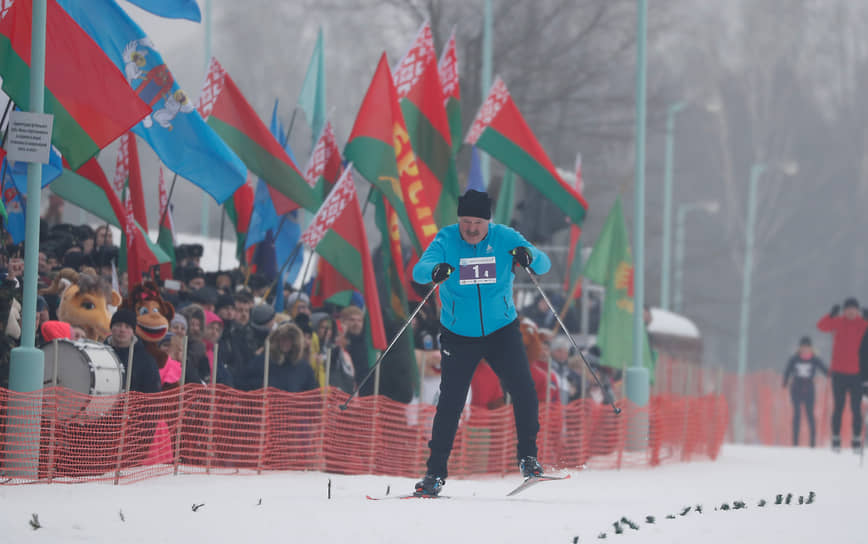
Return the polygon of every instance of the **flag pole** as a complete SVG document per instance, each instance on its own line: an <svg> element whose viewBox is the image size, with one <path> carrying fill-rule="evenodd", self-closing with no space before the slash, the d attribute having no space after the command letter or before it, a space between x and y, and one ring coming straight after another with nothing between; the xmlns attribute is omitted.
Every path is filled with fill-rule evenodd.
<svg viewBox="0 0 868 544"><path fill-rule="evenodd" d="M290 123L285 136L285 140L287 147L289 144L289 138L292 132L297 113L299 107L295 106L292 112Z"/></svg>
<svg viewBox="0 0 868 544"><path fill-rule="evenodd" d="M576 280L569 293L566 301L560 312L559 316L562 321L564 319L572 304L573 300L576 295L582 284L582 278L580 275Z"/></svg>
<svg viewBox="0 0 868 544"><path fill-rule="evenodd" d="M174 173L173 179L167 196L166 205L161 214L158 224L158 231L161 226L164 220L170 206L171 200L176 182L178 175L177 173ZM222 243L222 237L221 240ZM222 246L221 249L222 252Z"/></svg>
<svg viewBox="0 0 868 544"><path fill-rule="evenodd" d="M204 27L205 33L204 42L204 56L206 77L212 53L212 0L205 0ZM202 196L201 219L201 233L203 237L207 237L209 222L209 209L208 194L203 192Z"/></svg>
<svg viewBox="0 0 868 544"><path fill-rule="evenodd" d="M222 271L222 263L223 245L224 239L225 219L226 215L225 210L225 206L221 206L220 239L218 249L218 272ZM168 209L168 202L167 207Z"/></svg>
<svg viewBox="0 0 868 544"><path fill-rule="evenodd" d="M10 350L9 390L28 394L19 397L14 395L9 401L6 435L12 438L7 443L4 454L3 466L6 476L38 479L39 459L40 427L44 365L43 352L35 347L38 262L42 177L42 163L32 162L27 165L27 206L31 211L25 215L26 239L37 242L25 244L20 346ZM32 1L29 89L29 111L44 114L47 0ZM26 9L22 3L19 9Z"/></svg>
<svg viewBox="0 0 868 544"><path fill-rule="evenodd" d="M13 103L11 97L8 101L1 119L0 120L0 127L1 129L6 120L9 112ZM6 134L4 131L3 141L5 145Z"/></svg>
<svg viewBox="0 0 868 544"><path fill-rule="evenodd" d="M280 280L285 269L293 263L300 250L303 242L299 241L294 248L291 254L287 258L282 265L278 272L277 276L273 282L269 286L269 287L265 293L263 298L267 299L271 292Z"/></svg>

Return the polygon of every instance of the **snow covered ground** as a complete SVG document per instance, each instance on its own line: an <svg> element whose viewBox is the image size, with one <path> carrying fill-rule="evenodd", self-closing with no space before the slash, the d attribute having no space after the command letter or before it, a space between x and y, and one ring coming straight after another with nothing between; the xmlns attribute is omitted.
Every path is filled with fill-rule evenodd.
<svg viewBox="0 0 868 544"><path fill-rule="evenodd" d="M596 542L604 531L609 542L731 544L742 543L865 543L868 539L865 526L868 468L861 468L859 457L847 451L837 455L825 450L726 446L718 461L671 465L653 469L575 472L567 481L540 484L510 499L503 496L521 480L518 476L448 481L444 492L453 499L367 501L365 494L383 495L389 485L393 494L410 490L414 480L393 477L328 475L320 473L275 473L259 476L193 476L163 477L119 487L107 484L0 486L0 542L150 542L216 542L445 543L549 543ZM637 531L624 526L624 534L616 535L612 523L625 517L640 525ZM792 505L774 505L776 494L793 493ZM744 501L746 509L714 511L726 502L731 508L734 501ZM798 505L798 497L816 493L815 503ZM42 529L32 530L28 522L36 512ZM702 510L680 515L686 506L701 505ZM327 499L327 480L331 479L331 499ZM646 523L646 515L657 518L654 524ZM764 507L757 506L762 498L769 503ZM192 504L203 504L194 513Z"/></svg>

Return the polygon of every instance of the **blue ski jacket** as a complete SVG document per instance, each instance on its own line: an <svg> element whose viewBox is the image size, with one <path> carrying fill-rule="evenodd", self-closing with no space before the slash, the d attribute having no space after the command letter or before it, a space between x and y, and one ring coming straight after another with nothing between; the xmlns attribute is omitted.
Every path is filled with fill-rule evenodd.
<svg viewBox="0 0 868 544"><path fill-rule="evenodd" d="M491 223L486 237L476 245L468 244L461 236L458 223L442 228L413 269L413 278L417 283L426 284L432 282L431 273L438 263L448 263L455 269L449 278L441 284L439 294L442 305L440 316L440 324L453 333L468 337L485 337L517 319L517 313L513 300L513 258L509 252L520 245L530 248L533 258L530 268L537 274L545 274L551 267L550 258L531 244L518 232L507 226Z"/></svg>

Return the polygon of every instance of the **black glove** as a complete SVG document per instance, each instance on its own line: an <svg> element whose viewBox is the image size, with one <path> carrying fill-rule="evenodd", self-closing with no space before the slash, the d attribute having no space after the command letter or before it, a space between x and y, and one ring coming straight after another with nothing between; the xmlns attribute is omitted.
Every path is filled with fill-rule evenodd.
<svg viewBox="0 0 868 544"><path fill-rule="evenodd" d="M832 308L829 313L829 316L833 318L837 316L839 314L840 310L840 305L836 304L832 307Z"/></svg>
<svg viewBox="0 0 868 544"><path fill-rule="evenodd" d="M447 263L438 263L432 271L432 280L436 283L441 283L447 279L455 269Z"/></svg>
<svg viewBox="0 0 868 544"><path fill-rule="evenodd" d="M513 257L514 262L520 266L525 267L529 267L533 259L530 251L527 247L523 246L519 246L510 251L510 253Z"/></svg>
<svg viewBox="0 0 868 544"><path fill-rule="evenodd" d="M864 382L863 383L863 396L868 397L868 381Z"/></svg>

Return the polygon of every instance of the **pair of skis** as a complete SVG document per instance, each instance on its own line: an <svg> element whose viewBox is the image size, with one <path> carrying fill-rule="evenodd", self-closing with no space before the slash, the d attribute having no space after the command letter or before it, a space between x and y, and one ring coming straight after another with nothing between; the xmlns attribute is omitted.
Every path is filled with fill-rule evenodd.
<svg viewBox="0 0 868 544"><path fill-rule="evenodd" d="M535 477L533 476L525 478L521 484L507 494L506 496L514 496L541 482L563 480L571 478L570 474L560 476L548 475L543 475ZM408 499L447 499L452 497L447 495L425 495L407 494L405 495L384 496L376 497L368 495L365 497L369 500Z"/></svg>

